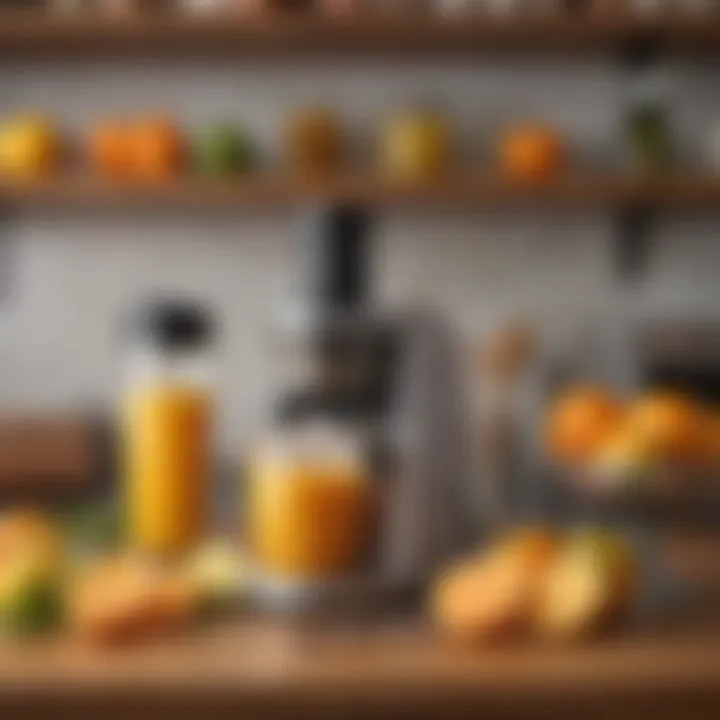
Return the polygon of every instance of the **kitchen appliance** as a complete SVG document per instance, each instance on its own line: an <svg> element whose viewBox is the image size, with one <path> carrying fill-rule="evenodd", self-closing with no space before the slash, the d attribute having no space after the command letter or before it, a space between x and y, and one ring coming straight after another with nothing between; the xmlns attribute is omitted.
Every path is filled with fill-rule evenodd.
<svg viewBox="0 0 720 720"><path fill-rule="evenodd" d="M259 598L267 604L288 608L345 607L395 599L422 587L438 566L472 544L479 527L468 459L465 399L454 335L448 326L432 312L416 308L390 315L377 312L368 299L369 272L368 217L360 210L349 207L320 207L305 214L302 228L303 254L300 289L285 307L275 335L274 356L281 361L272 426L275 448L280 446L285 459L305 454L304 472L278 471L277 452L254 480L256 491L275 482L274 492L260 492L248 501L251 544L253 524L272 529L275 544L290 543L291 549L278 548L295 572L270 572L260 556L255 586ZM328 457L342 458L343 475L357 476L358 463L364 468L364 479L374 510L364 548L349 565L336 562L349 556L348 523L356 524L357 512L347 513L347 504L336 497L328 518L323 519L318 484L308 487L307 456L309 447L323 447L323 458L313 457L313 466L327 476ZM326 570L329 557L335 560L333 571L309 576L301 570L317 566L317 545L325 540L319 525L327 523L327 550L322 551ZM312 516L305 522L290 522L298 529L287 540L277 539L288 528L288 503ZM337 550L341 535L346 552Z"/></svg>

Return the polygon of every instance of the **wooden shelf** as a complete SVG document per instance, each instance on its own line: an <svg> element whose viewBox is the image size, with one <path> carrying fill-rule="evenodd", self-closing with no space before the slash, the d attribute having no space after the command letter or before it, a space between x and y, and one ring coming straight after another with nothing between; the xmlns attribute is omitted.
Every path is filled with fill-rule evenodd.
<svg viewBox="0 0 720 720"><path fill-rule="evenodd" d="M634 41L647 41L683 53L720 53L720 17L688 13L650 17L611 14L579 15L497 16L479 15L451 18L422 13L410 15L367 15L348 20L303 14L268 14L255 17L221 16L153 15L109 17L100 15L65 15L46 12L0 10L0 56L15 56L123 54L158 54L196 52L204 54L265 53L275 55L324 52L389 54L478 53L489 51L545 51L550 52L567 51L580 53L621 48Z"/></svg>
<svg viewBox="0 0 720 720"><path fill-rule="evenodd" d="M105 209L179 211L276 209L318 200L349 202L384 208L488 210L511 210L524 208L581 210L614 208L640 204L663 210L720 210L720 177L684 174L645 177L640 175L573 173L539 185L519 184L490 173L454 173L431 183L399 183L371 174L347 174L321 180L278 174L259 175L223 181L200 178L184 178L161 184L115 184L88 176L71 176L42 181L21 183L0 183L0 204L13 208L67 211Z"/></svg>

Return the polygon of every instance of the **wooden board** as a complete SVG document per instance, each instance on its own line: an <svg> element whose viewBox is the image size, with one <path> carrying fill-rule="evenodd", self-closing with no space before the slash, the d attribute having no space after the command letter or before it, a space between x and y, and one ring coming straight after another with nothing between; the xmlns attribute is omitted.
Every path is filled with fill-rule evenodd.
<svg viewBox="0 0 720 720"><path fill-rule="evenodd" d="M157 184L120 184L86 176L65 176L37 181L0 183L0 203L30 209L46 209L69 211L116 208L141 210L226 210L288 207L314 200L344 201L381 207L393 207L514 210L521 207L581 209L606 209L629 204L647 204L661 210L697 210L714 211L720 209L720 177L689 173L652 176L578 171L538 184L517 183L492 172L453 172L433 182L401 183L370 173L344 173L324 178L311 178L280 174L252 175L236 179L220 180L187 177Z"/></svg>
<svg viewBox="0 0 720 720"><path fill-rule="evenodd" d="M110 479L107 423L101 418L86 414L35 412L13 412L0 416L0 502L3 506L20 503L62 502L96 495L103 490Z"/></svg>
<svg viewBox="0 0 720 720"><path fill-rule="evenodd" d="M0 707L69 714L81 710L101 713L105 720L140 711L142 718L163 711L174 717L218 717L221 710L236 718L238 712L273 713L325 712L335 717L346 717L349 709L383 717L400 708L413 716L456 717L486 711L485 717L568 717L684 719L715 717L720 701L720 612L718 608L717 533L683 535L667 539L671 567L683 567L686 585L702 591L707 603L688 606L685 613L630 628L615 637L572 648L529 643L514 646L478 649L460 648L443 642L418 618L294 621L244 616L176 638L167 638L140 647L107 651L93 650L67 637L29 644L0 644Z"/></svg>
<svg viewBox="0 0 720 720"><path fill-rule="evenodd" d="M105 15L6 11L0 11L0 56L64 54L68 55L201 52L205 54L243 54L266 53L274 55L327 53L432 54L471 54L491 51L514 52L569 52L582 53L622 48L631 42L656 43L665 48L684 53L720 53L720 17L691 13L640 15L591 13L574 15L561 13L510 15L477 14L458 17L446 17L430 13L363 15L346 19L310 13L267 13L259 15Z"/></svg>
<svg viewBox="0 0 720 720"><path fill-rule="evenodd" d="M248 620L210 630L199 636L131 650L100 653L68 643L3 650L0 654L0 705L12 702L29 704L42 703L64 710L87 703L112 708L116 703L153 704L169 709L196 705L206 708L219 701L238 708L362 708L387 711L393 708L436 710L463 707L537 710L577 708L630 708L646 702L659 708L684 696L684 707L697 698L720 700L720 628L707 626L651 636L620 639L579 649L530 647L474 651L451 648L418 626L304 628Z"/></svg>

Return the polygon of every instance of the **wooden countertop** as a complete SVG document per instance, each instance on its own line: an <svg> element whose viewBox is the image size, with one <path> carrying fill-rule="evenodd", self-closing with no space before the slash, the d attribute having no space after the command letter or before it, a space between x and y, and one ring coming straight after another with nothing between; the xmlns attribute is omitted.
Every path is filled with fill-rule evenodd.
<svg viewBox="0 0 720 720"><path fill-rule="evenodd" d="M699 623L652 633L621 637L578 648L521 647L474 650L449 647L422 628L412 624L361 628L303 628L246 620L180 640L114 652L96 651L66 643L4 649L0 654L0 707L10 702L30 708L79 707L141 709L151 707L185 711L218 706L270 710L300 709L331 712L347 706L375 712L403 709L441 715L449 709L503 709L503 713L541 707L557 716L583 708L583 715L649 706L662 717L700 717L711 705L720 709L720 623Z"/></svg>
<svg viewBox="0 0 720 720"><path fill-rule="evenodd" d="M528 717L538 713L560 717L642 718L707 719L720 709L720 607L706 590L703 605L687 606L668 620L643 623L617 636L578 647L555 647L532 644L474 650L447 645L418 619L387 619L383 621L292 623L247 616L199 630L192 635L116 651L95 651L68 639L0 648L0 707L23 708L31 712L88 711L92 717L164 716L213 718L226 713L248 712L250 717L306 713L346 717L348 709L380 718L401 710L415 717L478 717ZM694 549L692 566L684 549L678 556L683 566L704 577L717 565L717 543L702 556Z"/></svg>

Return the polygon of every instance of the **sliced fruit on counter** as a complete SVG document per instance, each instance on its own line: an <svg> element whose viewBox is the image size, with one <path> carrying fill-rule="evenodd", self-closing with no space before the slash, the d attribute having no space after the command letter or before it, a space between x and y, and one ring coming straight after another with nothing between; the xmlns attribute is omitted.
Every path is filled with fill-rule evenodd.
<svg viewBox="0 0 720 720"><path fill-rule="evenodd" d="M247 566L245 557L242 551L230 542L222 542L218 541L207 545L199 550L190 558L186 571L186 575L189 581L195 587L199 600L204 607L227 604L241 594L247 579Z"/></svg>
<svg viewBox="0 0 720 720"><path fill-rule="evenodd" d="M133 556L120 556L101 560L80 572L71 589L70 610L71 627L82 637L94 643L104 645L122 644L142 640L183 625L192 618L197 607L197 597L194 587L181 575L153 565Z"/></svg>
<svg viewBox="0 0 720 720"><path fill-rule="evenodd" d="M529 531L525 530L504 538L479 557L468 559L453 567L440 578L432 597L432 611L437 624L450 636L468 643L500 639L514 635L526 629L535 609L541 579L555 551L555 541L552 535L544 531Z"/></svg>
<svg viewBox="0 0 720 720"><path fill-rule="evenodd" d="M0 627L6 635L24 635L47 631L58 626L62 619L63 609L64 555L61 537L51 522L41 514L33 511L16 511L7 515L0 520Z"/></svg>
<svg viewBox="0 0 720 720"><path fill-rule="evenodd" d="M537 634L549 638L582 639L592 631L604 629L634 601L638 575L631 547L609 530L588 530L574 533L562 538L542 528L514 532L502 538L481 555L461 561L441 576L431 594L431 611L435 623L448 637L468 643L494 642L528 634Z"/></svg>
<svg viewBox="0 0 720 720"><path fill-rule="evenodd" d="M536 629L545 637L560 639L575 639L582 638L606 628L630 607L635 598L637 583L637 569L632 549L613 533L595 530L581 532L570 536L550 566L542 584L536 618Z"/></svg>

